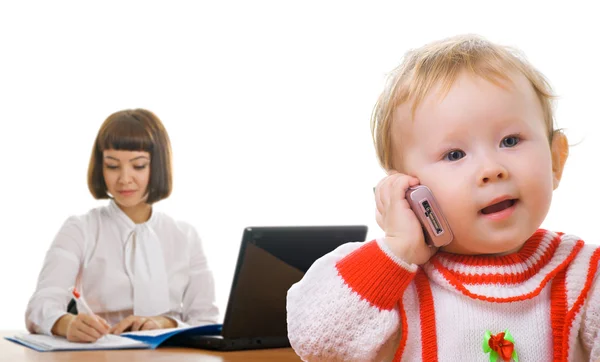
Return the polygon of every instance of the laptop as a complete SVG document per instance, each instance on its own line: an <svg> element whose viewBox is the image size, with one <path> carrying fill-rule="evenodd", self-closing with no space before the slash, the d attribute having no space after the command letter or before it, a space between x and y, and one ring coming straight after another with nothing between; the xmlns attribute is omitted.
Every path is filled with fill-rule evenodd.
<svg viewBox="0 0 600 362"><path fill-rule="evenodd" d="M290 347L287 335L286 304L287 291L292 285L300 280L314 261L345 243L356 241L365 241L368 226L354 225L352 226L305 226L283 227L249 227L244 230L240 249L222 329L221 336L184 336L185 340L172 341L179 346L226 351L252 349Z"/></svg>

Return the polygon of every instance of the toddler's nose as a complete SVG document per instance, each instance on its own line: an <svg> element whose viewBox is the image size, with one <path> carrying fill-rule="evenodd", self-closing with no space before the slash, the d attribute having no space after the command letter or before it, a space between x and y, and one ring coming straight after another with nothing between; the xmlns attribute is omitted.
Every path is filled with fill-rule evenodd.
<svg viewBox="0 0 600 362"><path fill-rule="evenodd" d="M496 162L488 162L482 169L480 174L478 177L478 181L479 185L484 185L496 181L503 180L508 178L508 172L505 167L500 164Z"/></svg>

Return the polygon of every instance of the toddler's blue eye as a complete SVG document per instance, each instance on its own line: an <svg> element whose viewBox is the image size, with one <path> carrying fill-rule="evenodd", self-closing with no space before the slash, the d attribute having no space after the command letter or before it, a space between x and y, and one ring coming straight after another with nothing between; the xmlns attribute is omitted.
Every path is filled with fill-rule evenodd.
<svg viewBox="0 0 600 362"><path fill-rule="evenodd" d="M516 146L520 141L520 138L517 136L508 136L510 137L505 137L501 142L501 146L504 147L508 147L508 148Z"/></svg>
<svg viewBox="0 0 600 362"><path fill-rule="evenodd" d="M465 157L465 155L464 151L460 150L453 150L449 152L444 156L445 161L446 160L451 161L455 161L459 160L464 157Z"/></svg>

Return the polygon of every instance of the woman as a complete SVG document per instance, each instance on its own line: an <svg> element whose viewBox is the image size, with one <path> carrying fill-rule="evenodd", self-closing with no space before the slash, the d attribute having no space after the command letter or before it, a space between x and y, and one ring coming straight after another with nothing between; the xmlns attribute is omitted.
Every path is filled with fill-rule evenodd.
<svg viewBox="0 0 600 362"><path fill-rule="evenodd" d="M119 334L129 330L133 331L215 323L218 317L212 273L208 266L199 237L191 225L176 221L167 215L154 211L152 205L170 195L172 189L171 150L168 134L161 122L152 112L142 109L119 111L109 116L102 125L95 141L88 169L88 187L95 199L110 199L107 206L96 208L81 216L70 217L59 231L46 256L36 290L29 302L26 313L26 325L29 332L64 336L70 341L93 342L107 333ZM85 298L93 314L80 313L76 315L67 313L67 304L72 299L68 289L75 286Z"/></svg>

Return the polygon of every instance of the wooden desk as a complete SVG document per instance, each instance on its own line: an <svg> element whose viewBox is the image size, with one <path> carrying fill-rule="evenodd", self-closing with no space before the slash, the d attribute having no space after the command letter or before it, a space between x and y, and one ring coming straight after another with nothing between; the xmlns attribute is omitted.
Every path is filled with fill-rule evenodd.
<svg viewBox="0 0 600 362"><path fill-rule="evenodd" d="M292 361L296 362L301 361L291 348L254 350L230 352L215 352L206 350L186 348L160 348L153 350L127 350L105 351L77 351L55 352L38 352L4 339L5 336L12 336L24 331L0 331L0 362L47 362L51 361L114 362L153 362L157 361L166 362L174 361L189 362L193 361L198 362L284 362Z"/></svg>

